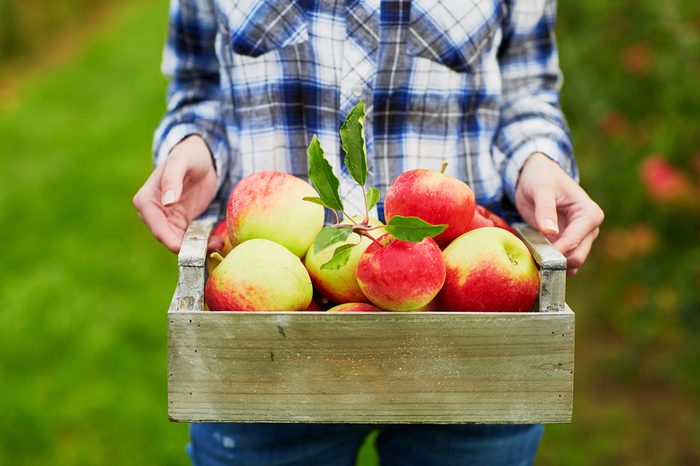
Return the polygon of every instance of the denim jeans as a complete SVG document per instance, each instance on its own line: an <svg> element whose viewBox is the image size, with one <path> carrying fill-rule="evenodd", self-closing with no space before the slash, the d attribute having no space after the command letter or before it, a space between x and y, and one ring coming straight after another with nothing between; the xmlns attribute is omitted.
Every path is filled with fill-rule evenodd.
<svg viewBox="0 0 700 466"><path fill-rule="evenodd" d="M197 423L190 426L191 443L186 448L195 466L243 465L248 466L354 466L357 450L369 432L376 428L379 432L376 443L382 466L431 466L470 465L475 466L532 465L543 431L543 425L387 425L379 426L336 424L279 424Z"/></svg>

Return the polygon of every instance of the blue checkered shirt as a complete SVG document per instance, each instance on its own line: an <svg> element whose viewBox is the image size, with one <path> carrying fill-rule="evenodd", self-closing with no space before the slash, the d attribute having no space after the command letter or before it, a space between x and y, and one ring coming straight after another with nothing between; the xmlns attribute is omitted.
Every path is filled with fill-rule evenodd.
<svg viewBox="0 0 700 466"><path fill-rule="evenodd" d="M307 144L316 133L341 182L340 192L351 215L361 211L361 194L345 169L338 130L345 116L361 97L365 100L369 184L384 193L393 179L404 171L416 168L440 169L443 160L449 162L447 173L468 183L480 203L491 206L513 198L519 172L527 157L536 151L548 155L576 179L577 173L567 126L559 106L560 73L554 34L556 7L554 0L394 0L171 0L169 29L162 69L170 80L166 114L156 132L154 146L156 164L161 162L178 142L190 134L201 134L212 152L222 193L246 175L262 170L279 170L307 178Z"/></svg>

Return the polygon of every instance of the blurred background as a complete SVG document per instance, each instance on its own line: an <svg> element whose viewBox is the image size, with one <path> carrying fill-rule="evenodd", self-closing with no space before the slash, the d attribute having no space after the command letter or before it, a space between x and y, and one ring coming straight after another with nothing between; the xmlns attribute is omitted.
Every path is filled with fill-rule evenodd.
<svg viewBox="0 0 700 466"><path fill-rule="evenodd" d="M163 112L166 81L158 73L167 17L167 0L0 0L0 277L0 464L28 465L186 464L187 426L168 422L166 414L166 312L176 280L176 258L155 242L136 215L130 199L151 171L150 138ZM557 29L562 67L566 77L562 99L571 127L582 175L581 183L606 212L606 222L587 266L568 283L567 299L577 319L575 400L573 424L548 426L536 463L542 465L700 465L700 4L695 0L560 1ZM360 464L375 464L371 448L363 449Z"/></svg>

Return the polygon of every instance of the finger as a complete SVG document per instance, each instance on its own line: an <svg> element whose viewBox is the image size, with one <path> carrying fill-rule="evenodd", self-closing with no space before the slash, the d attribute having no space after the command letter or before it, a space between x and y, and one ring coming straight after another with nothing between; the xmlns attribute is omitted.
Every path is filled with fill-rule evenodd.
<svg viewBox="0 0 700 466"><path fill-rule="evenodd" d="M187 173L188 167L186 158L173 155L166 160L160 182L160 187L162 195L161 202L162 206L168 206L177 202L180 198L182 194L184 179Z"/></svg>
<svg viewBox="0 0 700 466"><path fill-rule="evenodd" d="M542 184L533 194L533 201L534 205L536 226L541 232L547 235L555 235L559 233L559 229L557 219L556 194L554 186L547 184Z"/></svg>
<svg viewBox="0 0 700 466"><path fill-rule="evenodd" d="M599 233L597 227L595 230L585 237L578 247L573 250L567 258L567 267L573 269L578 269L584 264L590 252L593 242Z"/></svg>
<svg viewBox="0 0 700 466"><path fill-rule="evenodd" d="M173 252L178 253L180 249L184 235L180 232L174 230L164 211L157 205L153 203L148 203L142 206L141 213L144 221L149 228L156 239L162 243Z"/></svg>
<svg viewBox="0 0 700 466"><path fill-rule="evenodd" d="M567 269L567 276L575 276L579 271L578 267L573 269Z"/></svg>
<svg viewBox="0 0 700 466"><path fill-rule="evenodd" d="M162 167L158 167L151 175L139 190L133 197L132 202L137 211L139 218L145 223L147 223L146 218L144 216L144 209L152 203L158 196L158 188L155 181L162 170Z"/></svg>
<svg viewBox="0 0 700 466"><path fill-rule="evenodd" d="M588 235L599 227L603 219L602 211L598 207L593 201L589 201L589 205L579 209L572 220L561 233L559 237L553 244L559 251L568 256L575 250Z"/></svg>

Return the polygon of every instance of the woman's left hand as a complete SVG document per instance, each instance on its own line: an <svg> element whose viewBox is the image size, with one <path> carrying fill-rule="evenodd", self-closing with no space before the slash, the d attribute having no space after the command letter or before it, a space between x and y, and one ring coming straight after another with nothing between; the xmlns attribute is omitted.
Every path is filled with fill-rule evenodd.
<svg viewBox="0 0 700 466"><path fill-rule="evenodd" d="M522 168L515 194L516 207L523 219L547 236L553 244L567 259L567 275L574 275L585 262L593 244L599 233L599 228L604 218L604 212L571 177L555 162L542 153L535 153L530 157Z"/></svg>

